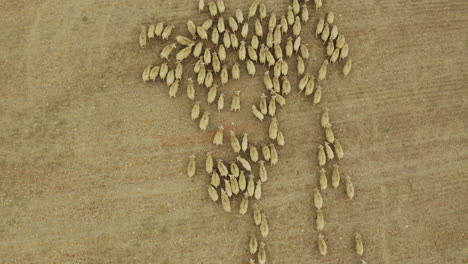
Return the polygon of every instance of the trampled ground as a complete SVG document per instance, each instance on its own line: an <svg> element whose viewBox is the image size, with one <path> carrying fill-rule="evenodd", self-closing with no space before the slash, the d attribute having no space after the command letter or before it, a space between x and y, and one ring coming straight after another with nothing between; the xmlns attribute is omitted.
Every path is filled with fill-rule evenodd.
<svg viewBox="0 0 468 264"><path fill-rule="evenodd" d="M213 151L215 156L228 160L233 157L227 146L216 149L210 142L218 123L239 133L247 131L253 143L261 143L267 136L267 124L256 121L248 108L262 92L261 78L264 68L257 67L257 78L244 78L223 88L229 100L235 88L242 90L242 113L213 113L208 133L202 133L190 119L190 102L183 94L174 100L169 99L166 86L161 83L143 84L140 75L147 64L160 62L158 55L162 45L141 49L137 43L140 25L161 21L174 22L178 28L175 33L185 33L185 20L191 19L198 23L207 18L206 14L198 16L194 0L152 1L93 1L3 1L1 18L0 90L0 263L188 263L246 263L248 259L248 235L255 230L251 217L224 213L219 205L209 201L206 191L207 177L200 166L197 175L190 180L183 173L189 155L196 154L200 165L206 151ZM467 263L467 133L466 25L468 9L466 1L353 1L326 1L320 16L331 10L336 13L336 24L346 34L354 64L352 74L344 80L336 66L330 67L321 105L314 107L294 90L286 106L278 115L280 126L286 136L286 146L280 150L280 163L271 170L259 204L269 217L271 233L267 240L268 263L361 263L353 249L352 235L358 231L364 236L365 258L369 264L384 263ZM356 198L348 202L342 189L325 193L326 234L330 255L320 258L316 244L312 191L317 184L316 148L323 138L318 119L322 107L328 107L335 130L345 149L345 158L340 164L343 174L354 178ZM306 43L310 43L311 57L308 69L315 73L324 57L319 42L311 37L314 23L304 25ZM247 10L251 0L225 0L230 16L236 7ZM288 2L276 0L266 3L269 9L281 15ZM295 87L294 66L291 62L291 80ZM237 212L239 202L237 198L232 205Z"/></svg>

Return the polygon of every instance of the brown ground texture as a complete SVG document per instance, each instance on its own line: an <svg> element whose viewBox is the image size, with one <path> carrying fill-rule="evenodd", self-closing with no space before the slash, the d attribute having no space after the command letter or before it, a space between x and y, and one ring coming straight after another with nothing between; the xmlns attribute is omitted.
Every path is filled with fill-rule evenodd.
<svg viewBox="0 0 468 264"><path fill-rule="evenodd" d="M220 204L210 201L206 192L207 177L202 165L206 151L213 151L215 157L227 160L234 158L228 145L216 148L210 143L218 123L239 133L248 132L253 143L260 144L266 139L268 122L259 122L252 115L249 108L262 92L263 67L257 66L257 78L248 78L243 67L241 81L231 82L223 89L228 103L235 89L242 90L242 111L236 114L225 109L221 114L213 112L208 132L202 132L190 118L191 105L182 88L175 100L169 99L165 83L142 83L141 73L146 64L163 62L157 57L163 44L152 43L146 50L138 46L139 27L159 21L173 22L177 28L175 34L187 34L185 23L188 18L201 23L208 15L198 15L196 0L165 1L133 0L27 1L2 1L0 66L0 263L240 263L248 263L248 235L256 231L251 217L238 215L239 198L233 199L233 213L224 213ZM339 29L347 36L354 65L350 76L344 79L340 71L342 64L330 66L328 77L323 83L324 91L322 103L316 106L297 93L294 60L289 63L293 92L288 98L287 106L278 113L279 124L286 137L286 146L279 150L280 163L269 170L269 181L263 185L263 197L258 203L270 220L270 234L265 241L269 263L360 263L361 258L354 253L353 234L358 231L363 236L365 248L364 259L371 263L468 263L467 142L467 41L468 3L462 0L370 1L352 0L348 1L326 1L318 16L334 11ZM317 147L324 137L319 121L322 107L328 107L335 132L345 150L345 158L339 162L343 176L352 176L356 190L356 197L349 202L342 187L324 192L326 226L323 232L328 242L329 254L323 258L318 253L312 193L318 182ZM311 52L308 71L316 73L325 56L319 41L311 37L317 15L311 10L312 21L302 27ZM185 177L184 170L190 154L197 154L198 170L194 178ZM246 11L251 0L225 0L230 16L236 7ZM282 15L289 1L267 1L268 9ZM202 107L206 108L206 91L201 91ZM193 58L185 64L193 66Z"/></svg>

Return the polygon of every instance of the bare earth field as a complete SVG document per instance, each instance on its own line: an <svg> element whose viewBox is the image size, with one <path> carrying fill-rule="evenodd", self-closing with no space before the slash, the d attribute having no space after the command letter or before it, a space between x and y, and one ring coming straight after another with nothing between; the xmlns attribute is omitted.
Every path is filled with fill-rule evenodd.
<svg viewBox="0 0 468 264"><path fill-rule="evenodd" d="M224 89L228 103L235 89L242 90L242 112L213 113L208 132L202 133L190 118L191 105L182 88L175 100L170 100L164 83L143 84L140 74L148 63L162 63L158 57L162 44L143 49L138 46L139 25L165 21L176 24L175 34L187 34L185 23L188 18L200 24L208 15L198 15L195 0L150 1L146 0L14 1L2 0L0 14L0 264L58 263L133 263L189 264L248 263L248 235L255 231L252 217L238 215L239 199L233 201L233 214L225 213L219 205L210 201L206 192L208 178L201 165L206 151L214 151L214 156L228 160L234 157L227 144L217 149L210 143L218 123L239 133L248 132L252 142L259 144L267 138L267 122L258 122L248 110L262 92L263 67L257 66L257 78L249 78L242 67L242 81L230 82ZM330 66L321 105L315 107L297 93L294 60L289 64L293 91L286 106L278 115L279 124L286 137L286 146L279 150L280 162L269 173L269 181L263 185L263 197L258 203L269 217L271 234L266 238L268 263L360 263L361 259L354 253L353 233L363 234L365 249L364 258L370 264L408 263L413 264L468 263L468 178L467 43L468 3L462 0L368 1L357 0L337 1L327 0L318 15L334 10L339 29L346 35L354 65L350 77L343 79L338 65ZM342 174L352 176L357 196L349 202L342 188L324 192L326 225L324 231L330 254L323 258L318 254L312 193L318 182L317 146L325 137L319 125L321 107L328 107L335 132L345 150L345 159L339 162ZM320 42L311 36L317 16L311 9L312 21L302 27L312 55L307 69L315 74L325 57ZM198 173L191 180L183 173L190 154L198 155ZM225 0L229 16L238 8L247 11L250 0ZM289 1L266 1L268 9L282 15Z"/></svg>

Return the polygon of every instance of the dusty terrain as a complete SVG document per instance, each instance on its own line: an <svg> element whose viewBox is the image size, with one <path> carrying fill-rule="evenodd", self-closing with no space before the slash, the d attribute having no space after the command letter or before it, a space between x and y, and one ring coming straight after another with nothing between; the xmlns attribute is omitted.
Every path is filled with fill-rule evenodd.
<svg viewBox="0 0 468 264"><path fill-rule="evenodd" d="M207 177L200 166L196 176L189 180L183 173L189 154L196 154L200 163L207 150L226 160L233 157L227 146L215 149L210 143L217 124L251 134L252 142L261 143L266 136L267 126L255 120L247 108L262 92L260 77L264 70L258 67L259 77L228 84L226 94L241 88L243 112L214 114L208 133L202 133L189 118L190 103L184 95L170 101L164 84L143 84L140 75L146 64L160 62L157 55L161 47L139 48L137 40L140 25L158 21L172 21L178 28L176 33L185 33L184 22L190 18L200 23L207 15L198 16L194 0L151 1L147 0L103 1L27 1L2 1L0 67L0 263L152 263L177 264L246 263L248 258L247 236L254 231L251 217L224 213L219 205L209 201L206 192ZM467 60L466 56L468 5L464 0L444 1L326 1L320 15L331 9L337 14L336 23L347 36L354 65L350 77L344 80L336 67L331 67L324 88L323 102L318 108L295 93L289 97L287 106L278 116L288 144L280 151L280 162L270 173L260 205L269 217L271 233L267 240L268 263L361 263L354 251L352 236L357 231L363 235L368 264L468 263L467 142ZM330 253L326 258L318 255L311 190L317 185L316 147L324 136L318 125L321 107L329 107L332 121L345 149L345 158L340 164L343 174L353 176L357 194L353 202L346 199L342 189L325 194L326 234ZM308 68L315 73L324 57L318 41L311 38L313 22L304 27L313 54ZM280 15L289 1L276 0L267 2L267 7ZM250 0L225 1L231 15L233 6L247 10Z"/></svg>

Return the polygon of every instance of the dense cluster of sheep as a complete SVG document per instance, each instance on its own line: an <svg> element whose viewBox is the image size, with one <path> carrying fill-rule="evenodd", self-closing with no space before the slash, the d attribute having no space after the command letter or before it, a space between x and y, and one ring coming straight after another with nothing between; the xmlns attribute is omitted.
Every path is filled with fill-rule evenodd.
<svg viewBox="0 0 468 264"><path fill-rule="evenodd" d="M310 0L303 0L302 4L297 0L293 0L284 15L278 16L272 12L268 12L265 4L258 0L254 0L249 9L245 19L243 10L237 9L232 16L227 16L224 0L209 1L199 0L198 5L199 12L208 12L211 17L198 25L191 20L187 21L188 36L175 36L175 42L171 41L174 25L161 22L140 28L139 44L144 49L150 41L160 40L167 42L160 53L160 58L166 61L158 65L149 65L144 69L142 77L145 82L161 80L165 82L169 89L169 97L176 97L185 73L191 77L185 78L186 95L193 103L191 119L198 122L198 127L205 132L210 126L210 110L201 108L196 85L208 88L207 99L208 106L216 102L217 111L223 111L227 94L217 91L231 80L239 80L241 76L241 65L245 65L247 73L251 76L257 75L257 65L262 65L267 68L263 75L263 83L265 91L250 109L255 117L261 122L269 120L268 136L274 143L255 144L249 141L248 134L244 133L240 137L231 129L228 137L232 151L237 155L236 159L229 162L218 159L214 159L211 152L206 153L205 162L205 169L210 178L207 187L208 195L213 202L219 201L225 212L232 212L231 199L238 194L241 198L239 213L243 215L248 213L250 199L261 200L262 186L269 179L265 163L275 166L279 160L278 148L285 147L285 137L276 115L286 104L286 98L293 88L288 76L290 62L292 57L296 57L296 64L299 92L310 98L312 105L320 104L322 96L321 82L327 78L327 72L330 65L342 63L341 70L344 77L349 76L353 61L348 58L349 47L344 34L336 27L334 12L329 12L325 18L316 18L315 35L322 42L327 59L322 62L318 72L314 74L306 69L306 63L310 58L308 46L301 38L301 33L308 29L304 26L312 19L309 12ZM329 181L324 167L331 162L343 159L344 153L340 141L336 138L330 122L329 110L325 109L322 114L320 122L326 140L318 146L317 160L320 167L318 187L311 191L316 212L316 228L318 232L318 247L320 255L327 255L327 245L325 237L322 233L325 228L324 204L322 193L327 190ZM253 204L253 219L260 233L259 240L254 232L250 235L249 246L249 254L256 255L257 263L264 264L267 258L265 240L269 233L268 219L257 204ZM232 91L230 110L236 112L241 111L241 91ZM330 178L333 189L339 188L341 179L339 165L334 163ZM216 129L212 143L217 146L222 146L225 142L224 128L221 124ZM191 155L186 170L187 176L193 177L197 171L196 155ZM350 199L354 199L355 191L351 179L348 175L345 179L345 192ZM362 256L364 251L361 235L355 234L356 253ZM183 65L184 60L191 56L198 60L193 67ZM313 0L316 11L322 7L322 0ZM227 65L227 58L230 54L236 58L234 63ZM193 68L194 79L187 69ZM250 259L248 263L255 263L255 259ZM174 64L174 68L169 68L169 63Z"/></svg>

